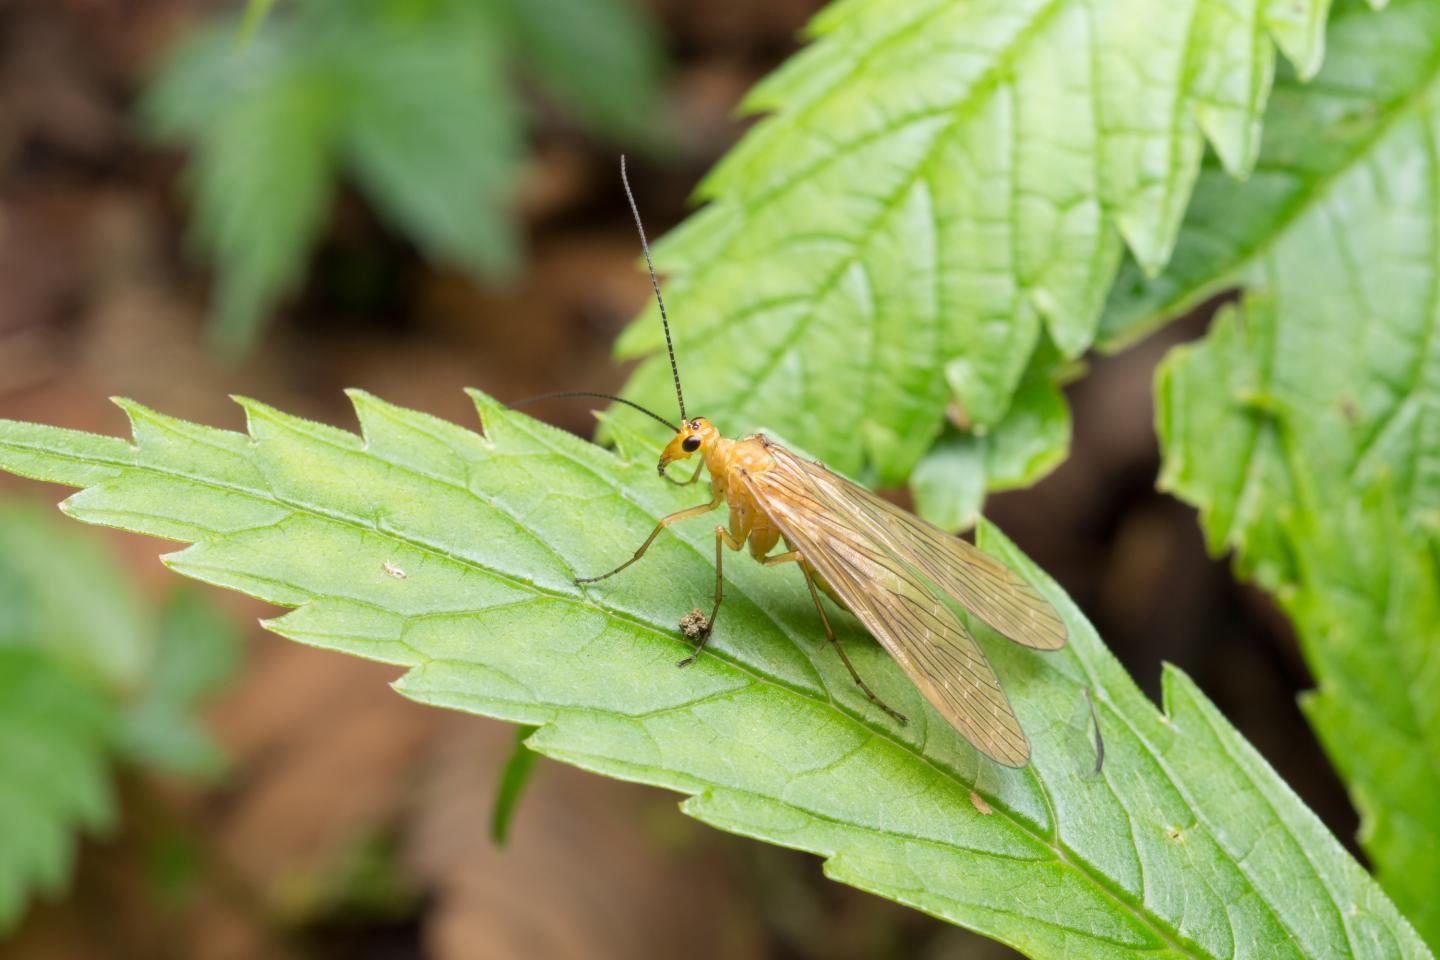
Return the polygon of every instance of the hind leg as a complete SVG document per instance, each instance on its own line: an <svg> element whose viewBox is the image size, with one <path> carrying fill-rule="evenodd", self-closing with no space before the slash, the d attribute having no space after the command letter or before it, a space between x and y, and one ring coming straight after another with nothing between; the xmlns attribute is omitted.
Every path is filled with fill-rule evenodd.
<svg viewBox="0 0 1440 960"><path fill-rule="evenodd" d="M836 637L820 599L814 574L799 552L792 551L763 559L764 566L772 566L787 562L797 562L802 570L811 596L820 619L827 639L841 659L854 681L870 701L902 725L908 725L908 719L902 714L892 708L876 695L861 677Z"/></svg>

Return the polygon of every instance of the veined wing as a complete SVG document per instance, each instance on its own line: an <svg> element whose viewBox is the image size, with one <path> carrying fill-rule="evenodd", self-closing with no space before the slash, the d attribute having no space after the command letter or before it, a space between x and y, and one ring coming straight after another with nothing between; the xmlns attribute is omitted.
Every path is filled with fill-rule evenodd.
<svg viewBox="0 0 1440 960"><path fill-rule="evenodd" d="M1051 604L1032 586L1004 564L965 541L942 530L814 462L802 458L773 442L768 448L782 471L805 481L826 507L844 512L848 522L922 572L924 576L972 614L1010 640L1035 649L1052 650L1064 647L1068 630Z"/></svg>
<svg viewBox="0 0 1440 960"><path fill-rule="evenodd" d="M991 666L959 618L927 583L928 575L870 531L876 521L847 493L860 488L824 471L842 486L816 482L809 471L790 468L785 462L801 462L786 450L781 466L743 476L748 488L788 541L829 585L902 668L934 707L980 751L1005 766L1023 767L1029 758L1029 744Z"/></svg>

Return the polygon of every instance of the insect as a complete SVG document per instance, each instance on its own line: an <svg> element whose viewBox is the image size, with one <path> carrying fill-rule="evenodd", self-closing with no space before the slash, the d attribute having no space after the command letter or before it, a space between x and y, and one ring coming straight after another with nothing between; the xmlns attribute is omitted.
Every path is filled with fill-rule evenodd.
<svg viewBox="0 0 1440 960"><path fill-rule="evenodd" d="M765 567L793 564L801 571L827 639L869 701L903 725L908 720L878 697L862 678L839 643L820 597L821 592L857 617L943 717L983 754L1008 767L1026 765L1031 748L993 669L951 604L956 604L1014 642L1039 650L1055 650L1066 644L1067 629L1053 607L1034 588L994 558L763 435L728 440L706 418L687 415L664 303L622 156L622 181L640 236L662 320L680 415L678 424L623 398L608 397L642 411L675 431L656 465L661 477L680 483L666 473L669 464L697 456L702 460L686 484L708 471L712 493L708 501L663 518L629 559L607 572L576 580L591 584L617 575L639 561L667 526L728 506L728 522L715 527L715 590L709 618L691 613L682 629L695 643L695 650L678 665L687 666L699 658L713 630L724 596L724 550L748 550ZM608 396L575 392L560 395Z"/></svg>

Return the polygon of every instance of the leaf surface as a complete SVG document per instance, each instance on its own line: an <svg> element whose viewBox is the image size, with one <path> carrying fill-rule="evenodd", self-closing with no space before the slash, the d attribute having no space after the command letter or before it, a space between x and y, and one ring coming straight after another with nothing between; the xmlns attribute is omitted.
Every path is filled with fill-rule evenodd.
<svg viewBox="0 0 1440 960"><path fill-rule="evenodd" d="M980 760L847 616L838 619L850 656L882 697L912 718L899 729L865 702L823 640L802 581L739 559L727 564L727 597L711 651L687 671L673 666L685 650L675 623L713 590L711 526L698 521L658 540L636 573L581 588L573 577L607 568L632 550L661 516L694 502L696 492L659 483L650 463L632 463L476 396L487 432L476 434L355 392L362 437L247 402L250 436L183 423L127 402L135 443L8 421L0 424L0 464L18 473L85 487L64 504L74 517L191 543L165 561L181 573L296 608L268 625L294 640L404 666L397 690L420 701L537 726L530 748L589 770L681 791L689 814L724 829L820 854L829 875L995 937L1037 957L1311 957L1426 957L1428 952L1366 874L1181 672L1165 670L1163 715L1137 690L1071 603L996 531L984 527L980 543L1046 592L1068 622L1072 643L1051 655L1019 648L974 625L1035 748L1030 767L1014 771ZM1104 771L1096 776L1085 689L1093 690L1108 747Z"/></svg>
<svg viewBox="0 0 1440 960"><path fill-rule="evenodd" d="M699 189L707 204L659 246L690 406L735 436L762 425L806 441L826 462L849 474L871 465L882 484L902 483L940 434L945 408L953 398L975 431L1030 430L1028 422L1004 423L1032 357L1048 342L1072 359L1090 346L1124 243L1152 273L1167 261L1208 139L1233 175L1247 173L1254 160L1278 45L1308 75L1319 65L1326 0L975 0L840 0L813 21L812 44L751 93L746 109L769 112ZM674 401L656 314L647 311L621 340L624 355L655 354L635 373L626 394L653 408L671 410ZM1045 436L1068 433L1059 412L1050 414ZM1013 482L1009 464L998 464L995 485Z"/></svg>
<svg viewBox="0 0 1440 960"><path fill-rule="evenodd" d="M1273 98L1280 116L1250 184L1234 186L1207 173L1171 270L1153 282L1118 288L1106 326L1118 343L1227 286L1242 283L1249 294L1240 306L1223 310L1203 344L1174 350L1157 381L1157 417L1165 454L1163 483L1197 506L1212 551L1235 550L1239 569L1272 590L1294 620L1319 689L1306 700L1306 712L1363 815L1361 840L1382 882L1431 943L1440 943L1440 907L1433 895L1440 860L1440 702L1431 693L1440 683L1440 546L1440 136L1440 6L1408 0L1378 16L1351 2L1336 10L1325 69L1311 85L1283 82Z"/></svg>

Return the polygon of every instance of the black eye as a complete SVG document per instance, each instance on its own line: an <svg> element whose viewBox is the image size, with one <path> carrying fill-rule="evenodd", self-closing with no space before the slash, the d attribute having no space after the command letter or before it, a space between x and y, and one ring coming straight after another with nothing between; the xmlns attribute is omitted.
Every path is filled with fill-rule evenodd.
<svg viewBox="0 0 1440 960"><path fill-rule="evenodd" d="M682 448L687 452L693 452L699 448L701 444L701 438L695 435L691 435L686 437L682 444Z"/></svg>

